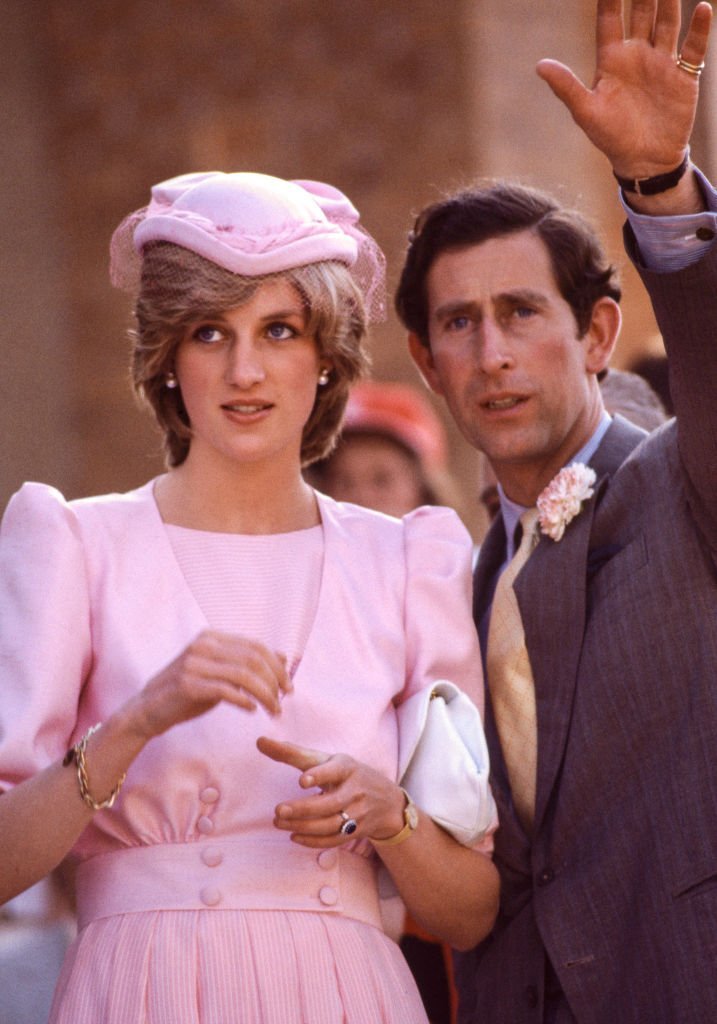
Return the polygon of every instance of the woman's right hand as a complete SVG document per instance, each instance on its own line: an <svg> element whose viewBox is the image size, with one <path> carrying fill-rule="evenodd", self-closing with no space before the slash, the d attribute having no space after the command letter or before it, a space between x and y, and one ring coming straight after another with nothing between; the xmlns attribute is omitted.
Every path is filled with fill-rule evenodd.
<svg viewBox="0 0 717 1024"><path fill-rule="evenodd" d="M281 697L293 689L287 670L285 656L272 651L259 642L232 634L206 630L199 634L182 652L179 656L149 681L142 691L132 702L139 729L147 739L159 735L175 725L199 716L224 700L246 711L254 711L260 704L272 715L279 714Z"/></svg>

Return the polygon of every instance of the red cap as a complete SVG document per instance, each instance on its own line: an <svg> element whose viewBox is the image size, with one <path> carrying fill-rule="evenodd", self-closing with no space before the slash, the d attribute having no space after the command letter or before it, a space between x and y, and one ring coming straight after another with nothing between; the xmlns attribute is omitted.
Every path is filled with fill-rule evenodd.
<svg viewBox="0 0 717 1024"><path fill-rule="evenodd" d="M400 442L418 457L425 470L445 469L447 450L445 433L442 423L426 398L414 388L406 384L368 381L361 381L352 388L345 413L344 432L368 432L384 434Z"/></svg>

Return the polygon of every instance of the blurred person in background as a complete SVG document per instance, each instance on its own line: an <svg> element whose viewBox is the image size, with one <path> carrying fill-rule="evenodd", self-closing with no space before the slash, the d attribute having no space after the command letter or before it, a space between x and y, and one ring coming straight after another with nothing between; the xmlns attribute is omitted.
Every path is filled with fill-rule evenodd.
<svg viewBox="0 0 717 1024"><path fill-rule="evenodd" d="M49 1016L54 989L65 953L75 933L75 924L67 880L62 872L57 870L0 907L0 1024L44 1024Z"/></svg>
<svg viewBox="0 0 717 1024"><path fill-rule="evenodd" d="M637 373L625 370L619 370L610 367L598 378L606 411L612 415L619 414L648 432L654 430L669 418L663 402L645 378Z"/></svg>
<svg viewBox="0 0 717 1024"><path fill-rule="evenodd" d="M348 400L340 437L331 455L311 466L312 477L320 488L337 500L352 502L398 518L421 505L456 505L457 488L449 476L447 442L443 424L427 398L412 386L403 383L366 380L353 385Z"/></svg>
<svg viewBox="0 0 717 1024"><path fill-rule="evenodd" d="M668 416L674 415L675 410L670 389L668 360L666 354L647 354L636 358L627 368L645 379L650 385L653 390L659 397Z"/></svg>

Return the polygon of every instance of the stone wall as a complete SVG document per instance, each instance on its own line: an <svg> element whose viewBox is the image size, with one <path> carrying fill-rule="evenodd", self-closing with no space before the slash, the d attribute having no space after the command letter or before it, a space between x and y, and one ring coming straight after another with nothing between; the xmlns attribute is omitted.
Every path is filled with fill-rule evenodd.
<svg viewBox="0 0 717 1024"><path fill-rule="evenodd" d="M0 170L4 200L0 211L3 319L0 327L5 369L0 421L4 442L0 473L0 507L24 478L52 481L70 496L133 486L161 468L157 434L131 398L126 376L129 298L109 288L106 244L121 217L147 201L149 184L186 170L253 168L282 176L324 178L349 193L388 256L392 291L413 212L442 192L482 174L512 174L559 189L606 226L611 250L622 261L617 207L610 177L532 70L539 56L559 56L590 77L593 0L475 0L392 0L217 0L201 5L192 0L111 0L94 4L81 0L14 1L4 9L2 126L5 142ZM377 375L418 381L394 316L374 333L374 362ZM622 353L631 352L655 332L638 285L629 282ZM449 428L456 470L470 499L477 486L478 461ZM467 516L477 534L483 525L467 502Z"/></svg>

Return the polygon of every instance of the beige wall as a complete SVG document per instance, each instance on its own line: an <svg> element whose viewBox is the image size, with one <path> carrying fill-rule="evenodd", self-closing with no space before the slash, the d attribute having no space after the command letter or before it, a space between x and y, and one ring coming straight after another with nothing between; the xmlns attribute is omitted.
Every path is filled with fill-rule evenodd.
<svg viewBox="0 0 717 1024"><path fill-rule="evenodd" d="M186 170L249 168L289 177L323 178L348 191L387 254L393 290L412 214L428 201L478 175L510 174L557 190L605 226L610 250L621 263L620 218L609 173L532 70L537 59L548 54L565 60L590 77L593 0L411 0L220 0L200 5L194 0L113 0L97 5L81 0L14 1L4 7L1 70L3 90L0 227L3 377L0 507L24 478L47 479L71 496L133 486L161 469L157 435L133 402L127 383L125 330L130 300L108 286L106 252L110 234L122 216L146 201L150 183ZM376 374L417 380L394 316L374 334ZM655 325L630 271L626 272L626 328L618 360L651 340ZM456 470L465 486L469 523L478 533L483 523L472 511L479 462L449 427ZM714 107L712 82L706 76L700 159L707 169L717 156L706 119Z"/></svg>

